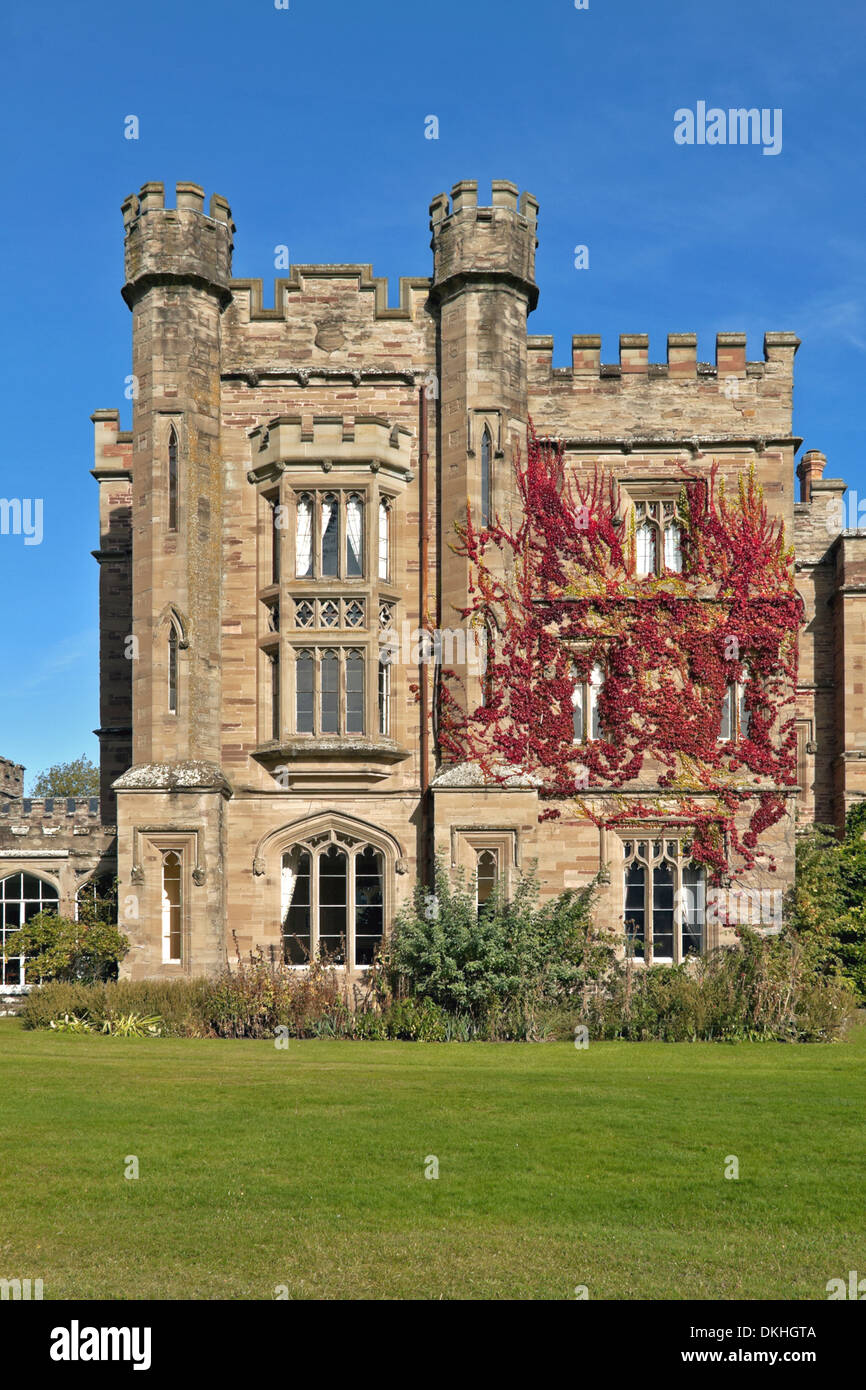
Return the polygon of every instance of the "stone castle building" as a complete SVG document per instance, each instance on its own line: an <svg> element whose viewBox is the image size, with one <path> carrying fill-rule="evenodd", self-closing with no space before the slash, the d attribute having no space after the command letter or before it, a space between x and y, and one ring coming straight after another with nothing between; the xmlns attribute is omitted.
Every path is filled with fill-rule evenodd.
<svg viewBox="0 0 866 1390"><path fill-rule="evenodd" d="M360 972L418 879L429 881L434 855L476 877L479 898L536 862L544 894L583 884L603 869L598 912L622 925L628 897L655 960L676 960L719 939L684 851L684 835L640 819L615 832L582 819L566 804L558 822L540 822L539 788L517 768L505 783L490 784L473 763L445 765L437 747L432 673L415 639L422 622L460 632L469 568L452 543L470 498L475 514L514 513L513 460L525 452L527 428L564 442L566 466L581 475L601 464L620 480L624 508L662 516L680 486L679 462L698 472L715 464L729 484L753 466L771 513L795 541L797 586L805 604L797 693L798 785L779 787L788 810L765 838L777 872L758 865L740 881L761 890L791 883L796 820L843 823L847 806L866 792L863 652L866 648L866 537L841 524L842 482L824 478L825 459L791 433L795 335L767 332L761 361L747 361L745 334L719 333L714 364L699 362L694 334L669 335L666 363L650 364L646 335L622 335L617 364L602 364L598 336L574 336L570 368L553 368L553 339L526 333L535 305L536 199L496 180L489 206L479 205L476 182L463 181L431 203L432 276L401 279L398 306L368 265L297 265L275 284L273 307L265 307L261 280L232 279L233 221L226 200L183 182L170 209L161 183L150 183L125 201L125 299L132 316L133 428L123 432L116 409L95 411L95 470L100 495L101 804L82 858L82 811L10 801L0 821L3 875L29 874L70 907L76 886L117 863L120 921L133 946L123 968L133 977L207 973L254 947L296 964L323 948ZM469 646L454 657L469 702L481 699L481 678ZM664 801L651 772L620 795ZM381 633L398 634L395 660L382 660Z"/></svg>

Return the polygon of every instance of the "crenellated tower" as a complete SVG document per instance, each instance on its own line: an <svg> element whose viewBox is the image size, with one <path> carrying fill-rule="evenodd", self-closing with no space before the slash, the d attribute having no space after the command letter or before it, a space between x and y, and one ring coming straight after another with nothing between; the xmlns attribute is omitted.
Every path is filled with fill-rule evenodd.
<svg viewBox="0 0 866 1390"><path fill-rule="evenodd" d="M177 183L177 208L166 208L162 183L148 183L123 203L126 281L122 293L133 314L133 367L134 397L132 462L133 638L133 762L138 765L189 760L220 762L220 630L222 485L220 447L220 348L222 312L229 300L234 225L227 201L214 195L205 214L203 189L192 183Z"/></svg>
<svg viewBox="0 0 866 1390"><path fill-rule="evenodd" d="M438 194L430 208L434 270L431 299L438 317L441 457L439 535L440 556L440 625L445 629L462 626L459 610L467 605L468 563L453 551L455 525L465 522L467 500L477 525L494 516L512 517L516 504L512 467L517 454L525 451L527 416L527 317L539 298L534 278L538 202L506 180L494 180L490 206L479 206L476 181L457 182L450 195ZM478 703L479 674L452 664L466 686L469 701Z"/></svg>

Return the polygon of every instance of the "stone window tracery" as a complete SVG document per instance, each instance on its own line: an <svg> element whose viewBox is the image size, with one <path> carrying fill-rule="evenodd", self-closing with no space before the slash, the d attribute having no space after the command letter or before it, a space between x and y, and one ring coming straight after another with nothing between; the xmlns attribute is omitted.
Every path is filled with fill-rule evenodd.
<svg viewBox="0 0 866 1390"><path fill-rule="evenodd" d="M635 531L635 566L637 575L646 577L682 571L681 534L676 518L676 503L674 499L639 500L634 503Z"/></svg>
<svg viewBox="0 0 866 1390"><path fill-rule="evenodd" d="M300 839L283 852L281 862L281 924L284 962L300 967L315 959L324 959L335 965L371 966L380 946L384 929L385 893L385 856L382 850L359 837L340 831L333 830Z"/></svg>
<svg viewBox="0 0 866 1390"><path fill-rule="evenodd" d="M644 836L623 842L624 880L624 919L627 942L636 955L650 963L680 963L691 954L700 954L705 948L706 906L706 879L704 867L691 863L679 839Z"/></svg>

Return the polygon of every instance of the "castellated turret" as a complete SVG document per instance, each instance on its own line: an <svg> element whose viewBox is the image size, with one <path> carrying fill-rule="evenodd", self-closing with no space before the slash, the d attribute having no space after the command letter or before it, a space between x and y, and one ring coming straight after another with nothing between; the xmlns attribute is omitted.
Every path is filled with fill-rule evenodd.
<svg viewBox="0 0 866 1390"><path fill-rule="evenodd" d="M176 184L176 209L166 209L163 183L151 182L144 185L138 195L130 195L122 204L125 232L125 261L126 283L122 292L130 307L152 283L196 284L213 291L224 304L230 297L229 283L231 276L234 226L228 202L218 195L211 196L208 215L204 214L204 190L196 184L185 182Z"/></svg>
<svg viewBox="0 0 866 1390"><path fill-rule="evenodd" d="M477 181L466 180L453 185L450 206L447 193L440 194L431 202L430 211L434 265L434 295L439 298L454 292L465 284L492 276L501 281L513 281L515 289L526 293L529 310L536 306L538 293L534 278L538 203L531 193L519 194L515 184L504 180L493 180L491 205L478 207Z"/></svg>
<svg viewBox="0 0 866 1390"><path fill-rule="evenodd" d="M440 334L442 503L440 527L442 626L457 625L469 586L467 560L453 551L454 530L465 520L467 498L477 525L498 516L515 522L517 503L514 485L515 457L525 453L527 419L527 317L539 298L534 276L538 204L535 198L506 180L494 180L490 206L478 206L477 182L463 180L452 187L451 198L441 193L430 206L434 275L430 298L438 313ZM458 674L471 703L480 696L478 677L462 670Z"/></svg>
<svg viewBox="0 0 866 1390"><path fill-rule="evenodd" d="M231 298L230 279L234 228L228 203L216 194L204 213L204 190L194 183L177 183L176 209L166 208L162 183L148 183L124 202L126 284L122 294L133 312L133 600L132 633L137 642L133 668L133 762L139 765L193 759L220 762L220 633L222 477L220 463L220 398L221 314Z"/></svg>

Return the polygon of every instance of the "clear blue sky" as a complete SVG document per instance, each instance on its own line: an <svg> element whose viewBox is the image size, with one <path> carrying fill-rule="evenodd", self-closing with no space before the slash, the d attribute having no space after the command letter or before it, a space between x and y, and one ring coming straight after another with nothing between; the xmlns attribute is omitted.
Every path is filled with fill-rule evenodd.
<svg viewBox="0 0 866 1390"><path fill-rule="evenodd" d="M68 3L7 6L2 24L4 330L0 342L4 394L0 497L43 497L44 539L27 548L21 536L0 536L3 674L0 690L0 753L27 764L29 778L45 765L96 750L97 702L97 490L92 478L92 409L118 405L129 428L130 315L122 300L122 198L148 180L192 180L229 198L237 228L234 274L273 280L274 246L286 243L295 262L363 261L388 278L430 272L427 204L461 178L478 178L485 200L491 177L511 179L540 198L539 304L529 331L556 335L556 365L568 363L573 332L603 333L603 360L616 361L619 332L650 332L651 360L664 360L667 332L697 331L701 360L713 360L716 331L746 330L751 358L761 358L763 331L794 329L804 341L796 360L795 432L828 454L828 471L866 495L860 434L866 355L863 143L866 10L860 0L725 0L593 0L581 11L569 0L440 0L434 5L388 0L292 0L285 11L268 0ZM783 109L783 151L766 157L758 146L680 147L673 142L674 110L707 106ZM575 245L589 246L589 270L573 268ZM439 140L424 139L424 118L439 117ZM139 140L124 139L124 117L140 120Z"/></svg>

